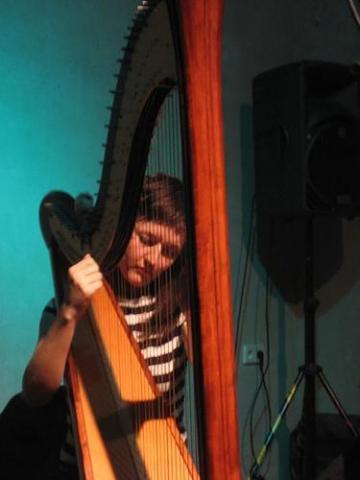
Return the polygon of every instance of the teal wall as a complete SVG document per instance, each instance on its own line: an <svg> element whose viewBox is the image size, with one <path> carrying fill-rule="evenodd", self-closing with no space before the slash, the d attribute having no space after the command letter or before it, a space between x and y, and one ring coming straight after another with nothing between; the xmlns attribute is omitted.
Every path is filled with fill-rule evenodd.
<svg viewBox="0 0 360 480"><path fill-rule="evenodd" d="M110 90L114 87L114 74L119 69L116 61L119 56L125 31L135 9L136 1L64 0L1 0L0 7L0 142L1 147L0 170L0 201L1 223L0 250L0 365L0 408L20 389L22 372L36 343L39 316L44 305L52 294L51 275L47 251L39 230L38 209L42 197L51 189L61 189L75 195L81 191L96 192L100 169L98 163L102 159L108 113L106 106L111 104Z"/></svg>

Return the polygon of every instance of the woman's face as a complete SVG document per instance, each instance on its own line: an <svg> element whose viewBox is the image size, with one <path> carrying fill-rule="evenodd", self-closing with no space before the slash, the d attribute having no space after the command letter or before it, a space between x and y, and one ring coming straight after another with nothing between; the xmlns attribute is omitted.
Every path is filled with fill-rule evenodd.
<svg viewBox="0 0 360 480"><path fill-rule="evenodd" d="M174 262L181 252L185 242L185 236L177 231L174 227L168 226L154 221L142 220L138 220L135 225L132 235L126 250L119 264L120 271L124 279L131 285L135 287L143 287L150 283L162 274L166 270L171 267Z"/></svg>

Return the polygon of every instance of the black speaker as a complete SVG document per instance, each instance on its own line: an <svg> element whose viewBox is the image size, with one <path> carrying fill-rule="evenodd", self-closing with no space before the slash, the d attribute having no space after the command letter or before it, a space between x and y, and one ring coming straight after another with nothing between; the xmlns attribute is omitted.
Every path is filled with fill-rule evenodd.
<svg viewBox="0 0 360 480"><path fill-rule="evenodd" d="M360 213L360 147L359 83L360 76L358 67L326 62L303 61L282 66L256 76L253 81L254 133L255 151L255 187L257 210L271 215L290 217L323 214L352 217Z"/></svg>

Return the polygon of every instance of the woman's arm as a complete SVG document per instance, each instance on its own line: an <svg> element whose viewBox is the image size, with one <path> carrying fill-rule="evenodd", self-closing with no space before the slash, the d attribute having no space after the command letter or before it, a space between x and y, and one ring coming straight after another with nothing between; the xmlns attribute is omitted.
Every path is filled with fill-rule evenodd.
<svg viewBox="0 0 360 480"><path fill-rule="evenodd" d="M83 259L71 267L68 272L68 293L64 302L60 307L54 321L44 336L39 341L23 375L23 394L27 403L32 406L38 406L45 405L53 396L59 387L63 377L67 358L78 321L83 317L87 309L91 295L102 286L102 275L98 265L90 255L86 255Z"/></svg>

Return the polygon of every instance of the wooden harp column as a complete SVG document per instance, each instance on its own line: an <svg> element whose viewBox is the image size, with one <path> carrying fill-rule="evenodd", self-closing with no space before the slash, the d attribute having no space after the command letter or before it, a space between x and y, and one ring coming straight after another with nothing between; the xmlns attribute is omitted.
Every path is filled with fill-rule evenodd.
<svg viewBox="0 0 360 480"><path fill-rule="evenodd" d="M201 348L201 363L203 379L206 432L205 437L208 479L226 478L240 479L237 409L235 389L233 326L231 296L225 168L224 159L221 66L223 1L213 0L196 1L183 0L178 3L182 27L183 67L188 123L189 154L192 182L195 225L196 260L199 300L199 324Z"/></svg>
<svg viewBox="0 0 360 480"><path fill-rule="evenodd" d="M240 480L239 447L231 299L223 135L221 88L221 35L223 0L154 0L141 2L125 51L112 109L100 188L96 204L90 214L81 222L76 218L73 199L65 194L50 193L43 201L41 219L43 233L52 255L55 278L61 300L64 273L68 265L79 259L89 250L106 271L111 270L118 262L124 250L136 212L128 213L140 192L151 134L145 132L154 128L157 113L168 92L177 84L182 112L182 135L184 158L184 171L189 199L188 209L193 220L193 228L189 234L189 240L194 246L193 257L195 294L194 309L197 315L193 322L198 377L196 381L200 386L200 437L203 450L199 467L201 478L205 480ZM117 474L99 479L92 476L88 449L87 432L82 436L82 418L84 411L81 398L77 396L79 373L76 354L69 361L70 375L80 436L83 475L86 480L123 479ZM124 480L139 478L160 479L160 474L136 474L124 473ZM184 475L183 479L198 478L196 471ZM161 479L173 480L174 476L163 473ZM145 64L149 65L149 77L144 76ZM145 53L143 57L138 53L142 49ZM93 310L97 310L96 299Z"/></svg>

